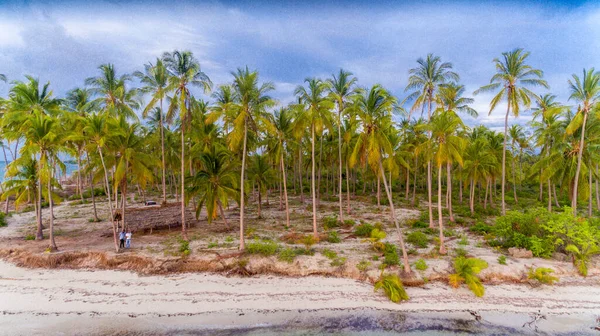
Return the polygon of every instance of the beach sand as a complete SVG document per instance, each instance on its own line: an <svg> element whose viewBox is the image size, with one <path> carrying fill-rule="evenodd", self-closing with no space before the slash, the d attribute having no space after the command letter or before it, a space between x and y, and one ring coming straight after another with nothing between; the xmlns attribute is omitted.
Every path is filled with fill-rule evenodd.
<svg viewBox="0 0 600 336"><path fill-rule="evenodd" d="M395 305L382 295L373 293L372 285L351 279L316 277L288 278L273 276L259 276L248 278L228 277L212 274L178 274L167 276L143 276L124 271L24 269L0 260L0 335L118 334L173 333L210 328L245 328L282 323L303 323L338 314L365 309L417 314L421 312L456 315L469 320L467 309L479 312L486 318L515 327L527 320L530 313L539 312L553 317L539 323L542 328L545 322L552 331L590 331L596 316L600 315L600 286L543 286L536 288L524 285L488 285L484 298L477 298L466 289L453 289L444 284L433 283L420 288L407 288L411 301ZM506 315L511 313L513 318L507 320Z"/></svg>

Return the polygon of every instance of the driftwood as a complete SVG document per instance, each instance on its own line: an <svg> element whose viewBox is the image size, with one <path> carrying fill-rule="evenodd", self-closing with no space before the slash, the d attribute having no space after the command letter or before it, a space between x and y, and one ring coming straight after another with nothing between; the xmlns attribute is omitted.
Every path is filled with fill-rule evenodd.
<svg viewBox="0 0 600 336"><path fill-rule="evenodd" d="M181 229L181 209L179 203L171 203L164 205L155 205L151 206L137 205L126 208L125 223L126 229L140 233L150 233L157 230L176 230ZM195 214L190 209L186 209L186 225L189 227L195 226L198 222L195 218ZM122 219L121 210L119 209L115 211L114 219L119 221ZM103 233L103 236L112 236L112 230Z"/></svg>

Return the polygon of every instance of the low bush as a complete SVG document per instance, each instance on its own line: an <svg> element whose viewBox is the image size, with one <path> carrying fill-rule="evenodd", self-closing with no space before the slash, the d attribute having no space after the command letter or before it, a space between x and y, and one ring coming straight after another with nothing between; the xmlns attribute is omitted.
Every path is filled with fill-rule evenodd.
<svg viewBox="0 0 600 336"><path fill-rule="evenodd" d="M465 283L470 290L478 297L482 297L485 293L485 289L481 281L477 275L484 269L488 268L488 264L484 260L476 258L467 258L460 256L454 259L454 273L449 276L449 283L452 287L457 288L462 284Z"/></svg>
<svg viewBox="0 0 600 336"><path fill-rule="evenodd" d="M302 237L299 241L301 243L304 245L305 245L306 249L310 249L314 244L318 243L318 238L311 234L309 234L307 235Z"/></svg>
<svg viewBox="0 0 600 336"><path fill-rule="evenodd" d="M428 267L424 259L420 259L415 262L415 268L420 271L425 271Z"/></svg>
<svg viewBox="0 0 600 336"><path fill-rule="evenodd" d="M371 264L372 263L366 260L361 260L356 266L356 267L361 273L365 273L367 271Z"/></svg>
<svg viewBox="0 0 600 336"><path fill-rule="evenodd" d="M383 264L387 266L390 266L399 265L400 260L398 255L396 246L390 243L384 243L384 259Z"/></svg>
<svg viewBox="0 0 600 336"><path fill-rule="evenodd" d="M507 265L506 256L502 255L500 256L499 256L497 260L500 265Z"/></svg>
<svg viewBox="0 0 600 336"><path fill-rule="evenodd" d="M371 231L369 239L367 239L371 244L374 250L380 252L384 249L384 244L380 241L385 238L386 238L386 233L379 229L375 228Z"/></svg>
<svg viewBox="0 0 600 336"><path fill-rule="evenodd" d="M540 267L535 269L531 268L529 270L528 279L535 280L542 284L546 284L551 285L555 282L559 280L558 278L551 275L554 271L555 270L548 268Z"/></svg>
<svg viewBox="0 0 600 336"><path fill-rule="evenodd" d="M327 233L327 237L326 241L330 243L339 243L341 242L341 238L339 237L339 233L336 231L330 231Z"/></svg>
<svg viewBox="0 0 600 336"><path fill-rule="evenodd" d="M491 233L494 229L493 226L487 224L481 221L477 221L474 225L469 228L470 231L474 233L483 234Z"/></svg>
<svg viewBox="0 0 600 336"><path fill-rule="evenodd" d="M591 244L585 244L580 248L572 244L570 244L564 249L568 252L573 256L573 262L578 271L582 276L586 277L588 273L588 264L591 260L592 256L600 254L600 249L598 246Z"/></svg>
<svg viewBox="0 0 600 336"><path fill-rule="evenodd" d="M179 254L180 252L182 256L187 256L189 255L191 251L190 250L189 241L182 239L180 239L179 242Z"/></svg>
<svg viewBox="0 0 600 336"><path fill-rule="evenodd" d="M27 234L24 239L27 240L35 240L35 235L33 234Z"/></svg>
<svg viewBox="0 0 600 336"><path fill-rule="evenodd" d="M322 218L323 228L326 230L328 230L339 227L339 222L337 217L335 216L326 216Z"/></svg>
<svg viewBox="0 0 600 336"><path fill-rule="evenodd" d="M409 296L407 294L401 281L398 276L393 274L382 275L380 278L375 284L375 291L383 289L385 294L392 302L397 303L404 300L409 300Z"/></svg>
<svg viewBox="0 0 600 336"><path fill-rule="evenodd" d="M355 235L359 237L364 237L366 238L370 236L371 232L374 228L374 226L370 224L366 223L365 223L357 226L354 232Z"/></svg>
<svg viewBox="0 0 600 336"><path fill-rule="evenodd" d="M418 228L428 228L429 224L425 222L420 220L415 220L417 221L412 222L410 226L413 228L417 229Z"/></svg>
<svg viewBox="0 0 600 336"><path fill-rule="evenodd" d="M6 227L7 225L6 214L4 212L0 212L0 227Z"/></svg>
<svg viewBox="0 0 600 336"><path fill-rule="evenodd" d="M246 245L246 252L250 254L257 254L265 256L269 256L273 255L277 252L278 246L275 242L268 240L261 241L255 241L251 242Z"/></svg>
<svg viewBox="0 0 600 336"><path fill-rule="evenodd" d="M409 233L406 240L409 243L416 247L421 248L425 248L427 247L429 243L429 239L425 233L419 231L415 231L410 233Z"/></svg>
<svg viewBox="0 0 600 336"><path fill-rule="evenodd" d="M328 249L324 249L321 253L326 257L329 259L333 259L337 258L337 253L335 251Z"/></svg>

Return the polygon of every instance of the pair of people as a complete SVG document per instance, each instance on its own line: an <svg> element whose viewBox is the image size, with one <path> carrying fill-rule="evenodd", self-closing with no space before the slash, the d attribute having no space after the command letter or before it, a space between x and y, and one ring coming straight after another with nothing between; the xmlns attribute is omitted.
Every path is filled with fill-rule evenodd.
<svg viewBox="0 0 600 336"><path fill-rule="evenodd" d="M132 233L129 229L126 233L124 229L119 235L120 245L119 247L122 248L129 248L131 247L131 243Z"/></svg>

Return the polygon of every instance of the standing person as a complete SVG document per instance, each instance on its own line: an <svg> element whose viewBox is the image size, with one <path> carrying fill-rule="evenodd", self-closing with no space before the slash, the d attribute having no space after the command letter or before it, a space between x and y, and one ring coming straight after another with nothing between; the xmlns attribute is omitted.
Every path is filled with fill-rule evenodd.
<svg viewBox="0 0 600 336"><path fill-rule="evenodd" d="M126 234L126 243L125 247L128 248L130 248L131 241L132 235L132 233L129 229L128 232Z"/></svg>
<svg viewBox="0 0 600 336"><path fill-rule="evenodd" d="M125 246L125 244L126 234L124 230L122 231L121 231L119 235L120 243L119 249L120 248L124 248Z"/></svg>

